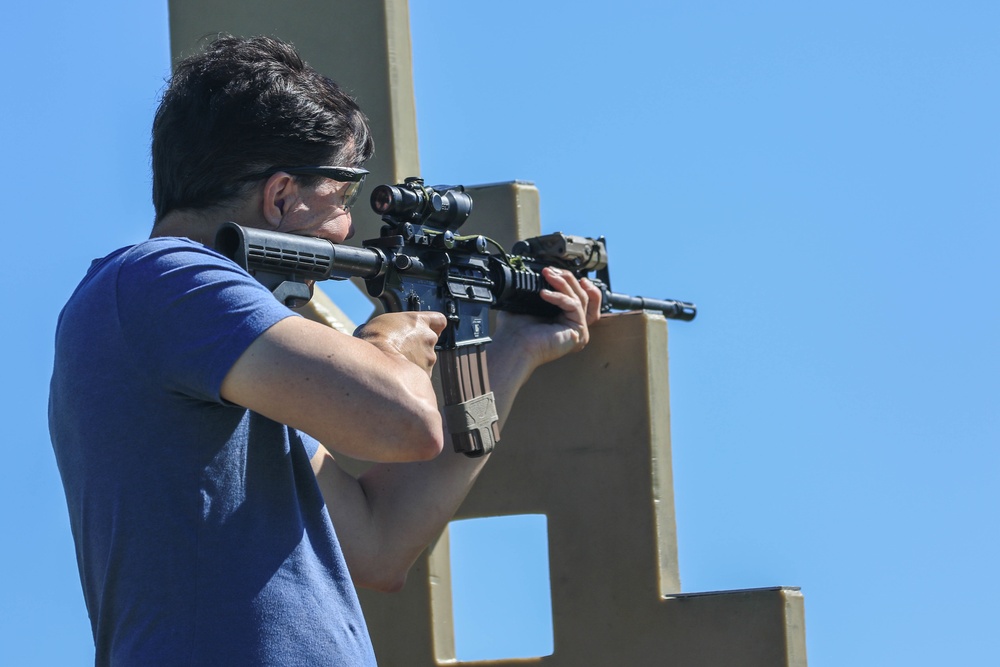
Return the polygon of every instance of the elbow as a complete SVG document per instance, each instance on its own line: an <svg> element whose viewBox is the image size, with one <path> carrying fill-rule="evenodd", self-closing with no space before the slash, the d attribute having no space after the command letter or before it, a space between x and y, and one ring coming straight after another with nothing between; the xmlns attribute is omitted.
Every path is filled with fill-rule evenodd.
<svg viewBox="0 0 1000 667"><path fill-rule="evenodd" d="M437 419L429 425L422 436L420 444L415 453L416 456L415 461L427 461L435 458L442 453L444 446L444 436L443 427L441 423L440 416L435 413Z"/></svg>
<svg viewBox="0 0 1000 667"><path fill-rule="evenodd" d="M400 439L402 446L398 449L399 458L398 462L413 462L428 461L437 457L442 453L444 446L444 430L440 414L435 405L433 410L426 410L424 414L414 415L409 425Z"/></svg>
<svg viewBox="0 0 1000 667"><path fill-rule="evenodd" d="M381 425L390 428L390 432L384 434L394 442L393 453L393 462L413 462L428 461L440 455L443 450L445 437L443 420L438 404L438 400L429 378L424 373L414 378L401 375L397 380L402 383L395 394L395 405L396 415L394 419L381 420Z"/></svg>
<svg viewBox="0 0 1000 667"><path fill-rule="evenodd" d="M429 461L440 455L443 450L444 434L439 418L436 425L432 423L422 423L418 420L407 420L403 417L395 420L386 419L379 425L387 427L374 432L370 432L354 441L344 443L338 450L350 456L377 463L415 463Z"/></svg>
<svg viewBox="0 0 1000 667"><path fill-rule="evenodd" d="M405 574L402 578L382 579L366 587L377 592L384 593L399 593L403 588L406 581L406 577Z"/></svg>
<svg viewBox="0 0 1000 667"><path fill-rule="evenodd" d="M397 593L402 590L406 582L409 568L392 571L388 569L383 570L362 572L354 575L353 579L356 586L382 593Z"/></svg>

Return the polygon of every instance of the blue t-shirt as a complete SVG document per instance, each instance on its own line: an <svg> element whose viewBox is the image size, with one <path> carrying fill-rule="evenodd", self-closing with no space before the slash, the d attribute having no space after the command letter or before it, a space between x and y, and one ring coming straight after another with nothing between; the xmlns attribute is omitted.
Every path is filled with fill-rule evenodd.
<svg viewBox="0 0 1000 667"><path fill-rule="evenodd" d="M365 623L335 532L309 462L318 445L309 436L222 400L219 387L235 361L262 332L292 313L235 263L187 239L159 238L117 251L94 264L59 316L49 410L50 432L67 499L81 579L94 635L97 664L160 665L373 665L375 661Z"/></svg>

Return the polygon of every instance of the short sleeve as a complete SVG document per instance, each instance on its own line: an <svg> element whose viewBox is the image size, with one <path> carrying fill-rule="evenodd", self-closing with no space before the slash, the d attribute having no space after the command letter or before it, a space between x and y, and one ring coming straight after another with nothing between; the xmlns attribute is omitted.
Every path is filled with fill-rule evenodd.
<svg viewBox="0 0 1000 667"><path fill-rule="evenodd" d="M220 385L234 363L256 338L280 320L297 315L276 300L270 292L232 261L199 244L184 239L162 238L148 241L132 248L122 262L117 281L119 321L127 353L135 364L149 374L150 380L170 390L208 401L221 402Z"/></svg>
<svg viewBox="0 0 1000 667"><path fill-rule="evenodd" d="M319 448L319 442L304 432L292 429L290 429L290 439L293 441L297 440L298 442L303 448L307 456L310 460L314 457Z"/></svg>

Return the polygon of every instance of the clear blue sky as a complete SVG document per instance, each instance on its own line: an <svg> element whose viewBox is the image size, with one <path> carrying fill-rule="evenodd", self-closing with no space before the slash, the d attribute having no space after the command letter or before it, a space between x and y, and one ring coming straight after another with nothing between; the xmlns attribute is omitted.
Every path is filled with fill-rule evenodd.
<svg viewBox="0 0 1000 667"><path fill-rule="evenodd" d="M671 326L671 408L681 573L686 592L795 584L804 590L810 665L995 665L1000 467L998 405L1000 150L998 81L1000 5L994 2L549 2L462 3L413 0L411 10L422 170L431 182L535 181L541 191L543 230L609 235L617 290L693 300L701 309L696 322ZM92 258L144 237L150 224L148 126L169 65L166 2L39 2L5 9L0 170L8 241L3 273L4 465L0 467L0 665L85 665L93 654L62 493L47 434L46 401L55 317Z"/></svg>

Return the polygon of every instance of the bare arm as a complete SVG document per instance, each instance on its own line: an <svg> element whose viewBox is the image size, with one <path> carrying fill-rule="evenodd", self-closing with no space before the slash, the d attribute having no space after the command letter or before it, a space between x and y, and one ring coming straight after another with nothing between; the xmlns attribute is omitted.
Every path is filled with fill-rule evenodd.
<svg viewBox="0 0 1000 667"><path fill-rule="evenodd" d="M222 383L222 395L225 399L307 433L336 450L356 458L375 461L413 461L431 459L441 451L443 443L442 425L429 373L434 361L433 346L446 320L438 313L401 313L382 316L364 341L301 318L286 318L273 326L255 340L234 365Z"/></svg>
<svg viewBox="0 0 1000 667"><path fill-rule="evenodd" d="M321 447L313 459L313 466L356 584L383 590L396 590L403 585L409 567L452 517L489 457L473 459L447 451L433 460L416 463L375 465L356 480L338 467L328 451ZM585 346L589 338L588 325L599 317L600 293L589 283L580 284L571 275L553 273L546 276L555 289L543 298L563 308L563 315L556 322L541 322L527 317L507 317L502 320L489 351L491 385L495 394L501 427L506 420L518 391L536 367Z"/></svg>

